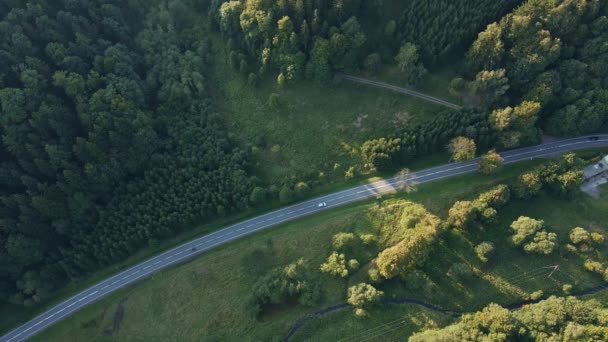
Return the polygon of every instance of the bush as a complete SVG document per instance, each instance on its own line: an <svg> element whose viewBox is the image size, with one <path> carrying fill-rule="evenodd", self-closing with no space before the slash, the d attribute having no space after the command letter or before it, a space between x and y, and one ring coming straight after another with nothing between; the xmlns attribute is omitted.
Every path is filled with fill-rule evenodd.
<svg viewBox="0 0 608 342"><path fill-rule="evenodd" d="M371 285L364 283L357 284L359 285L352 286L348 288L347 299L347 303L357 308L361 308L368 307L378 302L384 294L383 292L378 290Z"/></svg>
<svg viewBox="0 0 608 342"><path fill-rule="evenodd" d="M342 232L334 235L332 240L333 247L337 250L345 250L349 248L353 244L355 240L355 235L352 233L348 233Z"/></svg>
<svg viewBox="0 0 608 342"><path fill-rule="evenodd" d="M310 188L307 183L303 182L298 182L295 186L295 190L296 194L300 197L303 197L310 189Z"/></svg>
<svg viewBox="0 0 608 342"><path fill-rule="evenodd" d="M602 273L604 269L602 263L601 263L597 261L590 260L586 260L584 264L585 269L591 272L600 273Z"/></svg>
<svg viewBox="0 0 608 342"><path fill-rule="evenodd" d="M588 231L583 228L579 227L576 227L571 230L569 237L573 244L579 244L583 242L588 242L590 238L590 235Z"/></svg>
<svg viewBox="0 0 608 342"><path fill-rule="evenodd" d="M250 196L250 203L255 204L259 204L263 202L266 199L267 193L265 189L261 187L255 187L252 192Z"/></svg>
<svg viewBox="0 0 608 342"><path fill-rule="evenodd" d="M405 283L406 288L413 291L419 290L424 288L428 288L430 281L426 274L418 270L415 270L402 277L402 279Z"/></svg>
<svg viewBox="0 0 608 342"><path fill-rule="evenodd" d="M258 84L258 76L254 73L250 73L248 77L248 82L249 86L254 87L256 87Z"/></svg>
<svg viewBox="0 0 608 342"><path fill-rule="evenodd" d="M348 262L348 267L349 269L354 271L358 269L359 269L360 265L359 261L358 261L355 259L350 259Z"/></svg>
<svg viewBox="0 0 608 342"><path fill-rule="evenodd" d="M544 227L544 221L540 220L536 220L525 216L521 216L511 224L510 228L516 232L511 238L512 242L517 246L521 245L525 241L531 236L538 231Z"/></svg>
<svg viewBox="0 0 608 342"><path fill-rule="evenodd" d="M364 67L367 73L372 75L377 73L381 66L381 58L379 54L377 53L373 53L369 55L365 59L364 63Z"/></svg>
<svg viewBox="0 0 608 342"><path fill-rule="evenodd" d="M303 259L301 259L296 262L288 265L282 268L278 267L272 270L257 280L252 289L254 303L259 307L265 304L278 304L286 302L290 298L296 297L301 304L309 306L315 304L320 297L320 288L316 282L311 281L308 270Z"/></svg>
<svg viewBox="0 0 608 342"><path fill-rule="evenodd" d="M380 274L378 269L376 268L371 268L368 271L368 275L371 283L377 284L380 283L383 279Z"/></svg>
<svg viewBox="0 0 608 342"><path fill-rule="evenodd" d="M277 109L280 105L281 104L280 95L276 93L272 93L269 95L268 102L268 107L272 108L273 109Z"/></svg>
<svg viewBox="0 0 608 342"><path fill-rule="evenodd" d="M360 234L360 239L365 246L370 246L376 243L377 241L377 237L373 234L362 234L361 236Z"/></svg>
<svg viewBox="0 0 608 342"><path fill-rule="evenodd" d="M289 187L286 183L281 189L279 193L279 199L282 205L283 204L287 204L293 201L294 197L294 193L290 186Z"/></svg>
<svg viewBox="0 0 608 342"><path fill-rule="evenodd" d="M532 241L525 245L524 246L524 250L529 253L531 252L538 253L546 255L551 254L557 246L557 235L554 233L548 232L544 230L536 233Z"/></svg>
<svg viewBox="0 0 608 342"><path fill-rule="evenodd" d="M347 277L349 273L347 267L346 269L345 255L337 252L333 252L328 258L326 262L320 265L320 270L333 276L340 277Z"/></svg>
<svg viewBox="0 0 608 342"><path fill-rule="evenodd" d="M604 235L600 233L594 232L595 233L591 233L591 238L593 242L595 245L599 245L603 244L605 240L605 236Z"/></svg>
<svg viewBox="0 0 608 342"><path fill-rule="evenodd" d="M471 269L467 264L463 263L454 263L450 268L447 273L448 276L461 280L469 280L474 277L472 276L474 275L472 270Z"/></svg>
<svg viewBox="0 0 608 342"><path fill-rule="evenodd" d="M475 248L476 253L480 260L484 262L484 263L488 261L488 258L490 254L492 254L495 248L493 243L491 242L483 242L478 245Z"/></svg>
<svg viewBox="0 0 608 342"><path fill-rule="evenodd" d="M535 301L541 299L543 295L544 294L542 290L539 290L534 292L529 295L530 300Z"/></svg>
<svg viewBox="0 0 608 342"><path fill-rule="evenodd" d="M570 295L572 292L573 286L570 284L564 284L562 288L562 291L565 293L563 294Z"/></svg>
<svg viewBox="0 0 608 342"><path fill-rule="evenodd" d="M519 176L513 188L513 191L516 197L520 199L529 199L538 194L542 187L542 182L537 172L528 172Z"/></svg>
<svg viewBox="0 0 608 342"><path fill-rule="evenodd" d="M365 309L361 308L356 308L355 311L355 315L358 317L364 317L368 315L367 311Z"/></svg>

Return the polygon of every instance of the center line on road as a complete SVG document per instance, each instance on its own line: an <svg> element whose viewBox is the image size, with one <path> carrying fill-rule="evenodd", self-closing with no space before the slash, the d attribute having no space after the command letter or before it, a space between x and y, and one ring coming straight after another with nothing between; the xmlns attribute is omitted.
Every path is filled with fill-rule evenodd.
<svg viewBox="0 0 608 342"><path fill-rule="evenodd" d="M413 181L420 179L420 183L424 183L470 172L477 169L477 161L467 163L446 165L425 170L417 174L413 173L406 179L395 178L358 187L331 195L322 197L327 203L338 201L335 205L340 205L364 198L368 198L376 193L383 193L392 189L380 190L389 187L395 187L402 182ZM203 237L193 241L188 246L192 246L192 243L202 242L194 247L206 245L210 248L223 244L227 241L268 227L268 226L284 222L316 212L315 200L297 204L305 207L297 209L296 204L289 209L278 211L283 214L272 217L252 219L239 225L234 225L229 228L233 231L225 231L223 235L218 236L207 241ZM101 291L103 293L109 293L148 274L142 271L152 267L153 266L148 264L133 272L118 280L119 274L106 281L94 286L90 290L96 288L101 289L78 299L74 298L68 306L67 302L64 307L58 307L55 312L44 318L39 319L35 324L32 320L31 326L27 328L24 325L22 332L16 332L9 341L16 339L23 334L22 338L28 337L27 332L40 325L48 325L56 321L51 319L56 316L60 319L68 315L71 307L75 306L79 308L96 300L93 296ZM522 160L532 159L576 149L582 147L589 147L590 143L587 141L587 137L576 138L582 141L577 141L573 139L551 144L542 145L534 148L524 149L517 151L506 151L504 157L506 162L510 163ZM172 255L165 254L164 260L175 258L179 260L178 256L191 249L188 247L188 250L179 251ZM155 269L161 269L172 263L158 260L153 265L163 264ZM253 227L255 228L250 231L239 234L236 233ZM244 224L254 221L245 228ZM110 284L112 278L117 279ZM158 258L152 258L149 262L153 261ZM127 279L131 280L128 282L122 282ZM605 144L606 139L602 138L602 140ZM318 201L324 201L320 197ZM35 328L37 331L43 328ZM284 220L280 218L287 216ZM103 290L110 288L107 292ZM158 259L162 258L164 256L159 256ZM110 287L117 284L119 284L115 287ZM66 315L61 314L66 311ZM230 236L230 238L224 238Z"/></svg>

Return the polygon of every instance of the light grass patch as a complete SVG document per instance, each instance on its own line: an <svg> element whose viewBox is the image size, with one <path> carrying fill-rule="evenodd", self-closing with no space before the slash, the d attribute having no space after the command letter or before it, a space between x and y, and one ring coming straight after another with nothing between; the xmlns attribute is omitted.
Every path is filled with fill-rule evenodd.
<svg viewBox="0 0 608 342"><path fill-rule="evenodd" d="M213 67L213 77L218 88L217 97L219 110L228 122L229 129L242 144L254 152L256 171L266 180L274 181L291 177L312 179L321 172L332 178L343 178L351 160L344 152L343 144L356 145L370 139L395 135L406 125L414 125L431 119L444 108L421 100L379 89L367 87L344 81L326 85L304 80L278 89L273 78L269 76L260 81L256 89L248 85L244 76L231 69L225 57L227 52L221 41L212 34L217 59ZM268 100L272 93L278 95L278 106L269 106ZM407 123L395 122L400 113L408 113ZM334 170L335 163L342 164L341 168Z"/></svg>

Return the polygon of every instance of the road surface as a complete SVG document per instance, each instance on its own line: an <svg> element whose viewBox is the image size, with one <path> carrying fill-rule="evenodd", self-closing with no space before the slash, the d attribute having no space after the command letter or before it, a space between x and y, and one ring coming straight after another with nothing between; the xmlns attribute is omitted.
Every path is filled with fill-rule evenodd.
<svg viewBox="0 0 608 342"><path fill-rule="evenodd" d="M403 182L403 178L396 177L355 187L286 207L230 226L183 244L138 264L94 285L59 304L1 337L0 342L12 342L24 340L65 318L89 304L98 300L107 295L165 268L188 259L223 244L264 229L305 216L314 214L332 208L397 190ZM507 164L540 157L559 155L573 150L608 146L608 134L606 135L597 135L598 140L590 140L590 137L581 137L552 142L536 146L507 151L501 154ZM412 173L408 176L407 181L419 184L476 171L478 159L466 162L446 164ZM327 207L318 207L321 202L327 203Z"/></svg>
<svg viewBox="0 0 608 342"><path fill-rule="evenodd" d="M341 74L340 77L347 80L354 82L383 88L396 92L408 95L415 97L437 104L450 108L455 109L461 109L462 107L456 104L428 95L406 88L393 85L390 84L349 75Z"/></svg>

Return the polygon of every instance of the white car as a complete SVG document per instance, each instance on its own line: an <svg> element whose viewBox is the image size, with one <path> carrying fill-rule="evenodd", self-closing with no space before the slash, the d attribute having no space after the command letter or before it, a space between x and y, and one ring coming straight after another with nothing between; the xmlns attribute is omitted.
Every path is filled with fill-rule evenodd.
<svg viewBox="0 0 608 342"><path fill-rule="evenodd" d="M327 203L326 202L322 202L318 204L318 208L320 208L327 207Z"/></svg>

